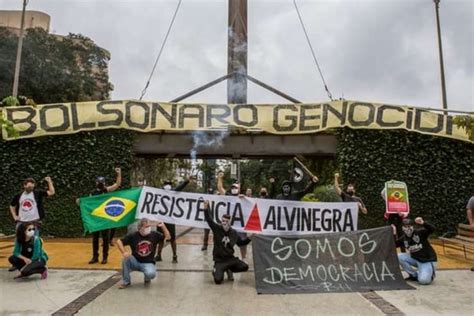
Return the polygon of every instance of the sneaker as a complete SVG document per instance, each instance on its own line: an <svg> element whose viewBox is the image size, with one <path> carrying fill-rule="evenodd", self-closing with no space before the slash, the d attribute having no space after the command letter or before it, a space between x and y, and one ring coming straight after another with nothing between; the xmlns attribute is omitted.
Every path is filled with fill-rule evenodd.
<svg viewBox="0 0 474 316"><path fill-rule="evenodd" d="M149 279L145 278L144 280L144 284L147 285L149 285L151 283L151 279Z"/></svg>
<svg viewBox="0 0 474 316"><path fill-rule="evenodd" d="M107 264L108 261L107 258L103 258L103 261L102 259L101 264Z"/></svg>
<svg viewBox="0 0 474 316"><path fill-rule="evenodd" d="M130 283L121 283L118 288L119 289L124 289L130 286L132 284Z"/></svg>
<svg viewBox="0 0 474 316"><path fill-rule="evenodd" d="M201 251L205 251L209 248L208 247L207 245L203 245L201 249Z"/></svg>
<svg viewBox="0 0 474 316"><path fill-rule="evenodd" d="M17 269L17 267L13 266L12 266L7 270L10 272L16 271Z"/></svg>
<svg viewBox="0 0 474 316"><path fill-rule="evenodd" d="M95 257L91 259L88 263L90 264L94 264L99 262L98 258Z"/></svg>
<svg viewBox="0 0 474 316"><path fill-rule="evenodd" d="M411 275L410 275L406 278L404 279L407 281L418 281L418 278Z"/></svg>
<svg viewBox="0 0 474 316"><path fill-rule="evenodd" d="M19 279L25 277L20 273L13 278L15 279Z"/></svg>
<svg viewBox="0 0 474 316"><path fill-rule="evenodd" d="M161 262L162 260L161 254L157 254L159 255L156 255L155 260L157 262Z"/></svg>
<svg viewBox="0 0 474 316"><path fill-rule="evenodd" d="M173 256L172 263L178 263L177 256Z"/></svg>
<svg viewBox="0 0 474 316"><path fill-rule="evenodd" d="M42 274L41 272L41 278L42 280L47 279L48 275L48 269L46 268Z"/></svg>
<svg viewBox="0 0 474 316"><path fill-rule="evenodd" d="M230 270L225 271L227 272L228 280L230 281L234 281L233 272Z"/></svg>

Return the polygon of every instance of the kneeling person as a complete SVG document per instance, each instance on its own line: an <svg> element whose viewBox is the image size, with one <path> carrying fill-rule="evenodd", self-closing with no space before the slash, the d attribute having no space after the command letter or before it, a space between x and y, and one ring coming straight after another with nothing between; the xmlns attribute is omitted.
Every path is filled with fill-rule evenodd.
<svg viewBox="0 0 474 316"><path fill-rule="evenodd" d="M152 222L146 219L141 219L138 225L138 231L127 235L121 239L117 241L117 245L123 256L122 265L122 284L118 287L121 289L125 288L131 284L130 272L134 271L139 271L144 273L144 280L145 284L149 283L156 275L156 270L154 257L157 244L164 239L169 239L169 233L164 224ZM152 226L156 226L160 227L163 230L164 234L156 231L152 231ZM128 252L124 247L126 245L130 246L132 253Z"/></svg>
<svg viewBox="0 0 474 316"><path fill-rule="evenodd" d="M214 240L213 255L214 265L213 274L214 280L216 284L221 284L224 278L224 273L227 272L230 280L233 280L232 272L244 272L248 270L248 266L246 263L234 256L234 246L244 246L251 242L250 238L242 239L235 230L231 227L230 223L231 217L228 215L223 215L219 226L211 217L209 213L209 201L204 201L204 210L205 218L209 226L213 233L213 242Z"/></svg>
<svg viewBox="0 0 474 316"><path fill-rule="evenodd" d="M397 240L397 247L404 245L407 251L406 253L400 253L398 256L399 262L405 272L407 272L409 276L406 280L417 281L419 284L426 285L430 284L435 278L435 272L437 261L437 256L433 248L429 242L428 238L435 230L434 226L424 221L421 217L417 217L414 221L408 218L403 219L402 226L403 235ZM414 224L420 225L422 227L415 229ZM394 227L394 234L396 234L396 230Z"/></svg>

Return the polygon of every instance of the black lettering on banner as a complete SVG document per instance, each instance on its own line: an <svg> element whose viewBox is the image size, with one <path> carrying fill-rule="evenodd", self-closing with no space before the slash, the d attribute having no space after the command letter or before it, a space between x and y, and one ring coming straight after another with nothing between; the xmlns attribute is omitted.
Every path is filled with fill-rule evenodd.
<svg viewBox="0 0 474 316"><path fill-rule="evenodd" d="M166 215L166 212L163 210L159 208L160 203L161 205L162 198L161 194L156 194L154 195L153 206L151 212L151 214L155 215L159 214L162 215ZM161 196L161 200L160 198ZM158 212L157 210L158 208Z"/></svg>
<svg viewBox="0 0 474 316"><path fill-rule="evenodd" d="M446 116L446 134L448 135L452 135L453 127L453 117L451 116Z"/></svg>
<svg viewBox="0 0 474 316"><path fill-rule="evenodd" d="M375 114L375 106L369 103L355 102L350 104L349 108L349 112L348 119L350 124L357 127L360 126L366 127L370 125L374 120ZM366 119L362 121L357 121L355 118L356 109L360 110L360 108L365 108L369 111Z"/></svg>
<svg viewBox="0 0 474 316"><path fill-rule="evenodd" d="M342 213L341 211L337 209L333 209L332 211L333 215L333 231L338 232L344 231L343 230L340 224L341 224L340 221L342 217Z"/></svg>
<svg viewBox="0 0 474 316"><path fill-rule="evenodd" d="M281 132L290 131L294 130L297 126L297 122L298 118L297 114L293 115L285 115L284 119L291 122L290 125L286 126L282 126L280 123L280 111L285 110L289 110L295 112L297 112L297 108L295 105L289 104L287 105L278 105L274 107L273 112L273 126L275 130Z"/></svg>
<svg viewBox="0 0 474 316"><path fill-rule="evenodd" d="M148 126L148 124L150 116L150 109L147 103L135 101L128 101L126 104L126 111L125 120L128 126L134 128L145 130ZM133 110L134 107L143 109L144 113L139 115L135 115L133 116L138 118L141 117L143 118L143 122L134 122L132 119L132 112L136 112L139 109Z"/></svg>
<svg viewBox="0 0 474 316"><path fill-rule="evenodd" d="M232 224L233 226L236 222L240 222L240 226L243 227L245 227L244 218L241 204L240 203L236 203L234 209L232 216Z"/></svg>
<svg viewBox="0 0 474 316"><path fill-rule="evenodd" d="M189 205L188 206L188 212L186 216L186 218L188 221L191 217L191 215L194 210L193 204L197 202L197 200L195 199L188 198L187 201Z"/></svg>
<svg viewBox="0 0 474 316"><path fill-rule="evenodd" d="M163 125L165 124L160 124L157 126L157 114L159 111L161 115L167 120L170 125L171 128L176 128L177 114L177 105L175 104L169 104L171 109L170 113L165 110L161 104L157 103L152 103L151 116L151 128L155 130L156 127L164 129L167 128Z"/></svg>
<svg viewBox="0 0 474 316"><path fill-rule="evenodd" d="M354 224L354 220L352 216L352 213L350 208L349 207L346 211L344 219L344 226L343 231L347 232L348 231L353 231L357 229Z"/></svg>
<svg viewBox="0 0 474 316"><path fill-rule="evenodd" d="M170 210L168 203L169 202L171 201L171 197L166 195L163 195L161 199L161 203L163 211L163 212L159 214L165 215L169 213L167 212L171 212L171 208Z"/></svg>
<svg viewBox="0 0 474 316"><path fill-rule="evenodd" d="M415 109L415 127L414 129L419 131L422 132L429 133L433 133L435 134L440 132L443 128L444 115L428 112L424 110ZM432 115L436 116L437 120L436 126L434 127L423 127L421 126L423 117L423 113L428 113Z"/></svg>
<svg viewBox="0 0 474 316"><path fill-rule="evenodd" d="M176 208L173 208L173 212L172 216L177 218L184 217L182 216L186 213L185 212L183 204L185 203L185 199L183 198L176 198L175 204Z"/></svg>
<svg viewBox="0 0 474 316"><path fill-rule="evenodd" d="M98 103L97 103L96 107L98 112L104 115L115 115L116 117L115 119L106 121L102 121L98 122L98 126L101 127L109 127L114 126L118 127L122 124L124 117L123 111L121 109L117 108L106 108L106 106L111 105L123 105L122 101L102 101Z"/></svg>
<svg viewBox="0 0 474 316"><path fill-rule="evenodd" d="M74 131L77 131L85 129L92 129L96 127L96 123L94 122L85 122L81 124L79 122L78 112L76 103L71 103L70 108L71 106L71 109L72 127Z"/></svg>
<svg viewBox="0 0 474 316"><path fill-rule="evenodd" d="M379 126L384 127L397 127L401 126L404 122L402 121L388 122L384 120L384 114L386 110L392 110L403 113L406 112L402 108L394 106L386 105L382 105L378 107L377 113L377 117L376 121Z"/></svg>
<svg viewBox="0 0 474 316"><path fill-rule="evenodd" d="M6 112L8 121L12 122L14 126L21 124L27 124L29 125L27 129L19 130L19 136L26 136L34 134L37 128L37 124L33 120L37 114L36 110L30 107L8 107L4 109ZM14 118L14 113L27 113L28 115L23 118Z"/></svg>
<svg viewBox="0 0 474 316"><path fill-rule="evenodd" d="M303 131L314 130L318 130L320 127L320 125L314 125L310 126L306 125L306 121L309 120L318 120L322 119L320 114L316 115L306 115L306 111L311 110L318 110L322 109L320 104L316 104L314 105L300 105L300 130Z"/></svg>
<svg viewBox="0 0 474 316"><path fill-rule="evenodd" d="M179 122L178 126L180 129L185 127L184 124L185 119L189 118L190 119L198 119L198 128L203 128L204 126L204 110L202 106L201 105L191 104L186 104L179 107ZM186 113L187 108L188 109L196 109L198 113Z"/></svg>
<svg viewBox="0 0 474 316"><path fill-rule="evenodd" d="M339 118L339 126L344 126L346 122L347 112L347 106L348 102L344 101L343 103L342 101L342 108L340 113L337 108L332 106L331 104L323 104L323 109L322 128L326 128L327 126L328 119L329 115L329 112L333 114L338 120Z"/></svg>
<svg viewBox="0 0 474 316"><path fill-rule="evenodd" d="M206 127L220 127L218 126L213 126L212 124L214 119L221 123L228 126L229 122L225 119L230 116L230 109L228 105L221 104L223 105L207 105L206 118ZM218 110L222 111L220 112L222 113L213 113L217 111Z"/></svg>
<svg viewBox="0 0 474 316"><path fill-rule="evenodd" d="M267 214L263 228L265 231L269 226L270 228L268 229L276 230L276 221L275 206L270 206L268 211Z"/></svg>
<svg viewBox="0 0 474 316"><path fill-rule="evenodd" d="M410 130L412 129L413 121L413 113L411 109L408 109L406 119L406 127L409 131Z"/></svg>
<svg viewBox="0 0 474 316"><path fill-rule="evenodd" d="M258 122L258 112L256 106L252 104L238 104L233 107L233 114L234 122L238 125L246 126L247 127L251 127L255 126ZM241 115L240 113L243 108L243 110L247 109L251 111L251 120L247 122L241 119Z"/></svg>
<svg viewBox="0 0 474 316"><path fill-rule="evenodd" d="M69 119L69 112L67 107L63 104L54 104L50 105L45 105L41 107L39 111L40 117L40 125L43 130L50 132L61 132L65 131L69 128L70 124ZM50 126L48 123L47 112L51 110L55 110L58 109L61 111L62 115L61 114L62 121L61 125L55 126Z"/></svg>
<svg viewBox="0 0 474 316"><path fill-rule="evenodd" d="M154 196L154 194L150 192L146 192L144 198L144 200L142 206L140 210L140 213L144 213L151 214L150 208L150 204L152 203Z"/></svg>

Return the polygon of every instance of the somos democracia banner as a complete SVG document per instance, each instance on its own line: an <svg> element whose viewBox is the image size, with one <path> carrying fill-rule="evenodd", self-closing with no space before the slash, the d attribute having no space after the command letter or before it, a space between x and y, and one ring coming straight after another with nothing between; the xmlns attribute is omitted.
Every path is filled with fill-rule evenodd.
<svg viewBox="0 0 474 316"><path fill-rule="evenodd" d="M19 132L19 139L51 135L58 135L111 128L135 130L141 132L165 131L174 132L193 130L213 130L233 127L266 132L272 134L294 134L313 133L333 128L343 127L373 129L404 129L415 132L470 141L465 131L454 124L451 117L411 107L352 101L335 101L326 103L308 104L178 104L155 102L144 102L132 100L108 101L39 105L35 107L27 106L2 108L4 115ZM3 140L14 140L3 130Z"/></svg>

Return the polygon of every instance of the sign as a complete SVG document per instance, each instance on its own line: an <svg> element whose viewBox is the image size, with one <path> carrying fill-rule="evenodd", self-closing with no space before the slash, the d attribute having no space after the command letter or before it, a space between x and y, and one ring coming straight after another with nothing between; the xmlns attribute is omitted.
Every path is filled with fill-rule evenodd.
<svg viewBox="0 0 474 316"><path fill-rule="evenodd" d="M208 131L237 127L243 129L261 130L271 134L296 134L313 133L341 127L372 129L404 129L425 134L448 137L466 141L470 141L466 131L452 123L452 117L411 107L341 100L324 103L310 104L180 104L157 102L145 102L134 100L110 101L50 104L46 105L5 107L0 109L19 132L19 139L51 135L61 135L93 130L112 129L127 129L142 132L152 132L159 131L176 132L201 130ZM3 139L8 140L16 139L7 135L6 130L3 130Z"/></svg>
<svg viewBox="0 0 474 316"><path fill-rule="evenodd" d="M408 196L408 192L406 183L399 181L392 180L385 183L385 193L386 209L386 213L409 213L410 210Z"/></svg>
<svg viewBox="0 0 474 316"><path fill-rule="evenodd" d="M400 270L391 227L379 228L354 232L347 232L306 236L267 236L255 235L252 239L256 286L258 294L283 294L345 292L412 289L404 280Z"/></svg>
<svg viewBox="0 0 474 316"><path fill-rule="evenodd" d="M229 214L231 218L231 224L234 229L240 232L250 232L267 235L302 235L333 232L357 231L358 207L356 203L320 203L287 201L229 196L223 196L171 191L147 187L143 187L138 203L136 214L136 219L146 218L181 225L199 228L209 228L205 220L202 205L205 199L210 201L211 217L218 223L224 214Z"/></svg>

